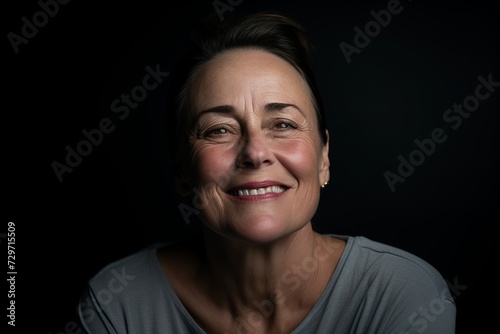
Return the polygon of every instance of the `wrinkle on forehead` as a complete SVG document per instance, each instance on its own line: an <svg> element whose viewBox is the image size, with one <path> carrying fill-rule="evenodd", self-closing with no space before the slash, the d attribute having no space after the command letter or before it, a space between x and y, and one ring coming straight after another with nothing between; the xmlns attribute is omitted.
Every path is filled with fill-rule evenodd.
<svg viewBox="0 0 500 334"><path fill-rule="evenodd" d="M269 52L257 49L234 49L226 52L211 60L200 68L194 77L191 98L192 112L196 113L202 110L222 105L231 105L238 109L253 109L270 102L279 102L296 104L311 113L315 114L314 106L311 92L306 82L300 73L288 62Z"/></svg>

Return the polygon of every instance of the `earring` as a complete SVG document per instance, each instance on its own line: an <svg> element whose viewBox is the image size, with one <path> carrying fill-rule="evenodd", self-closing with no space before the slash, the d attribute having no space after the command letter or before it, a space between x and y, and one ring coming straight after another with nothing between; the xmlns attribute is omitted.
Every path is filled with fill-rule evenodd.
<svg viewBox="0 0 500 334"><path fill-rule="evenodd" d="M321 185L321 188L325 188L328 184L328 181L325 182L325 183Z"/></svg>

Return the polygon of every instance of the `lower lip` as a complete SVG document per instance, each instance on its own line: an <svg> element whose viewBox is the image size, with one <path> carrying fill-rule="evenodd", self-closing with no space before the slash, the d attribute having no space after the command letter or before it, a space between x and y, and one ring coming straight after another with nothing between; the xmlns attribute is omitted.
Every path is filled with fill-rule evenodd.
<svg viewBox="0 0 500 334"><path fill-rule="evenodd" d="M231 199L239 201L252 202L274 199L280 197L287 192L288 189L280 193L269 193L257 195L249 195L237 196L229 194L227 194Z"/></svg>

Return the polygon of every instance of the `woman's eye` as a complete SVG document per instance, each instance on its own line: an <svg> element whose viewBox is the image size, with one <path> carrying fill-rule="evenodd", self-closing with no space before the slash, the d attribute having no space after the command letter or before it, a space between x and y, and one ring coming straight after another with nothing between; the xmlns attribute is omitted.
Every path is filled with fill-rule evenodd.
<svg viewBox="0 0 500 334"><path fill-rule="evenodd" d="M284 130L293 129L295 128L294 125L288 122L283 121L279 121L275 126L278 130Z"/></svg>
<svg viewBox="0 0 500 334"><path fill-rule="evenodd" d="M217 128L207 131L207 136L213 136L224 135L229 133L228 129L227 129L223 127L218 127L220 128Z"/></svg>

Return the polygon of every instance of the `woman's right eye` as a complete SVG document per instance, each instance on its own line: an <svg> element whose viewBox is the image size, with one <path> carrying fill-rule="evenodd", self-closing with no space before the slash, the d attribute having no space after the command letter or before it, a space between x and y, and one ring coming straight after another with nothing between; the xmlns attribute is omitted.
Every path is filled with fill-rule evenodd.
<svg viewBox="0 0 500 334"><path fill-rule="evenodd" d="M208 137L219 136L224 135L229 133L229 130L226 128L222 126L208 130L206 133L207 138Z"/></svg>

